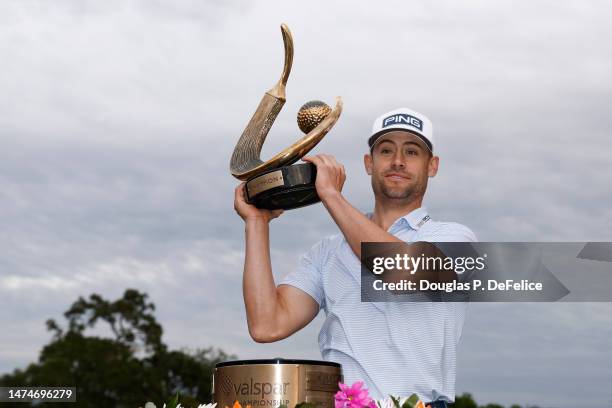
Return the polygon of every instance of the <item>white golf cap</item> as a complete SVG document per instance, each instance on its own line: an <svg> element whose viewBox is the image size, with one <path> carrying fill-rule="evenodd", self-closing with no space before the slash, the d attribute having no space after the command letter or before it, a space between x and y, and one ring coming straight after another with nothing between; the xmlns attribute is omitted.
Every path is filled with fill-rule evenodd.
<svg viewBox="0 0 612 408"><path fill-rule="evenodd" d="M406 131L416 135L422 139L432 153L434 144L433 133L433 127L431 122L425 115L407 108L399 108L380 115L373 123L372 134L368 140L368 144L372 150L378 139L386 133L393 131Z"/></svg>

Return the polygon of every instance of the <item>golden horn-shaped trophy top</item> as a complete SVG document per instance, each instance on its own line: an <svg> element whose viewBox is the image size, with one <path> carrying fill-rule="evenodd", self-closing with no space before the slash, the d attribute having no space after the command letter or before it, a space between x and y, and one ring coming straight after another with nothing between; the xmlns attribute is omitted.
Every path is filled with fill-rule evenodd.
<svg viewBox="0 0 612 408"><path fill-rule="evenodd" d="M324 119L304 136L291 145L264 162L260 158L261 149L271 127L285 102L285 88L292 66L294 49L292 35L286 24L281 24L281 30L283 38L285 55L283 71L277 84L263 95L259 105L237 143L233 152L230 164L230 170L233 176L241 180L246 180L268 170L292 164L298 160L311 150L329 131L335 124L341 114L342 108L341 98L337 97L335 106Z"/></svg>

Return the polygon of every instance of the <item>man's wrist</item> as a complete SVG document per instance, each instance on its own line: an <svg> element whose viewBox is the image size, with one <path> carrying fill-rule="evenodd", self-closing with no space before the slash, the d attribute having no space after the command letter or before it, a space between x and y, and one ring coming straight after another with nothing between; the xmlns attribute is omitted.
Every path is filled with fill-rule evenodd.
<svg viewBox="0 0 612 408"><path fill-rule="evenodd" d="M319 194L319 197L325 206L329 208L329 205L332 205L344 199L340 191L336 190L328 190L330 191L323 192Z"/></svg>
<svg viewBox="0 0 612 408"><path fill-rule="evenodd" d="M265 215L258 215L254 216L249 216L244 219L246 226L256 226L263 225L267 226L270 222L271 218Z"/></svg>

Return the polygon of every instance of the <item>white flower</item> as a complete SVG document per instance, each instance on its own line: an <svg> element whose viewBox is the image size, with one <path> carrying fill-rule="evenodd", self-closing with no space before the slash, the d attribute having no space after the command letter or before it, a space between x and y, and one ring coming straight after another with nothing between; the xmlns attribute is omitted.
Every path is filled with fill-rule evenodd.
<svg viewBox="0 0 612 408"><path fill-rule="evenodd" d="M148 402L146 403L144 408L156 408L156 405L155 404L151 402Z"/></svg>
<svg viewBox="0 0 612 408"><path fill-rule="evenodd" d="M198 408L215 408L217 404L218 403L211 403L209 404L200 404L199 403Z"/></svg>
<svg viewBox="0 0 612 408"><path fill-rule="evenodd" d="M381 408L395 408L395 406L392 399L389 397L381 399L380 399L376 401L377 405Z"/></svg>

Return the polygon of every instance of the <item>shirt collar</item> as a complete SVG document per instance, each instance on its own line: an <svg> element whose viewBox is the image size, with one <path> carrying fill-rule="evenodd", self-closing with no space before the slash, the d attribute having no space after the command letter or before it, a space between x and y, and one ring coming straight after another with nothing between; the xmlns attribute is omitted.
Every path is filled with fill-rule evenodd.
<svg viewBox="0 0 612 408"><path fill-rule="evenodd" d="M394 221L392 226L397 224L399 222L406 222L412 229L417 230L429 219L429 214L427 209L424 205L416 209L415 209L403 216ZM367 212L366 215L371 220L373 216L373 212Z"/></svg>
<svg viewBox="0 0 612 408"><path fill-rule="evenodd" d="M418 208L399 218L405 219L412 229L417 230L429 219L429 214L427 209L424 205Z"/></svg>

